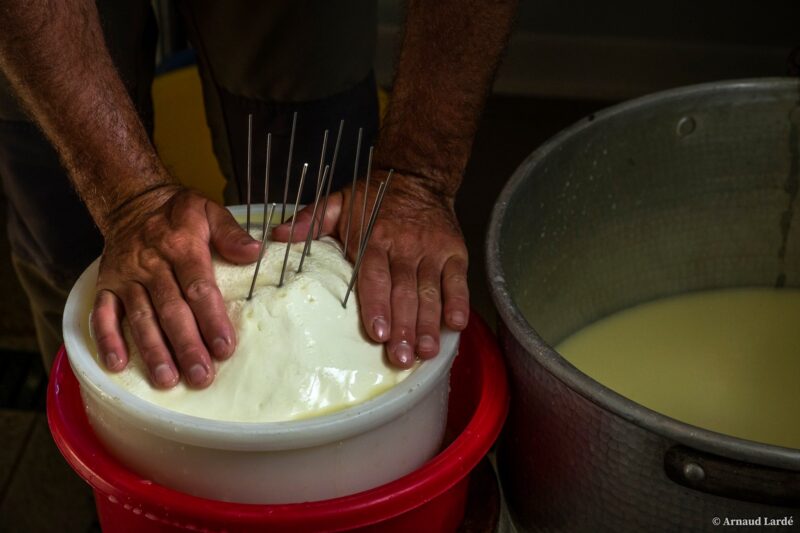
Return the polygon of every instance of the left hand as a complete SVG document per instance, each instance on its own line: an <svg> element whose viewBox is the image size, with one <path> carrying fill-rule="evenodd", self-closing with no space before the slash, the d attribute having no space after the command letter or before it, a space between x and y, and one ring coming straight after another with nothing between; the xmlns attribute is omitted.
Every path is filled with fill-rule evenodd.
<svg viewBox="0 0 800 533"><path fill-rule="evenodd" d="M366 332L374 341L386 343L389 360L398 367L406 368L412 366L416 355L424 359L432 358L439 353L439 333L442 325L460 331L466 327L469 315L469 294L467 284L468 257L463 237L453 209L453 198L442 196L428 189L420 179L395 172L384 200L370 240L367 246L358 277L357 288L361 317ZM344 241L350 203L354 204L347 254L351 262L355 260L358 249L360 214L364 199L364 180L359 180L354 198L349 187L330 196L326 215L322 225L322 235L330 235ZM298 213L293 241L305 240L311 221L312 204ZM375 199L379 183L386 179L386 171L374 171L370 181L370 189L367 194L367 220ZM289 239L289 222L274 229L274 239L285 241ZM321 201L317 216L321 216Z"/></svg>

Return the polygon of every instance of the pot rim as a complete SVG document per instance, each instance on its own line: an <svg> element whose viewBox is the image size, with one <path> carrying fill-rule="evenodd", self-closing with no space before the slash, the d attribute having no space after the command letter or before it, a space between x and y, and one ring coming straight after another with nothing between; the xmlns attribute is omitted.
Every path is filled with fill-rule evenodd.
<svg viewBox="0 0 800 533"><path fill-rule="evenodd" d="M800 469L800 450L752 441L713 431L682 422L641 405L615 392L577 369L548 344L527 321L512 299L501 263L499 239L509 202L525 178L555 149L561 146L564 141L588 129L593 128L617 116L636 111L667 100L716 94L723 92L769 88L795 91L800 90L800 79L774 77L721 81L699 84L662 91L627 101L601 110L582 119L561 131L540 146L520 164L504 187L493 208L488 229L485 250L488 282L492 298L504 325L511 333L516 341L541 365L565 385L588 400L620 417L657 434L700 450L743 461L777 468Z"/></svg>

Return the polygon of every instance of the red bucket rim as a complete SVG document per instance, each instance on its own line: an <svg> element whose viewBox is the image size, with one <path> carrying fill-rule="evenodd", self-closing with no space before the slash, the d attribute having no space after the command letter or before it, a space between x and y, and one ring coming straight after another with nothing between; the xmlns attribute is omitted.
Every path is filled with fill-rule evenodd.
<svg viewBox="0 0 800 533"><path fill-rule="evenodd" d="M481 378L479 400L464 429L449 446L414 472L381 486L351 495L322 501L286 504L251 504L224 502L189 495L152 482L145 486L139 476L123 467L106 451L93 432L83 432L89 427L85 417L77 424L68 424L70 407L56 401L56 387L78 387L62 345L51 372L47 398L48 422L56 444L72 468L96 490L108 496L123 499L134 494L142 508L163 509L166 501L171 511L183 516L202 515L199 519L220 523L234 519L240 525L253 524L292 525L301 520L305 526L330 529L360 527L383 521L418 507L444 493L467 475L486 454L498 436L508 412L509 396L505 366L493 334L478 314L472 313L468 326L461 334L461 350L477 350L475 359ZM80 405L79 394L75 394L75 400Z"/></svg>

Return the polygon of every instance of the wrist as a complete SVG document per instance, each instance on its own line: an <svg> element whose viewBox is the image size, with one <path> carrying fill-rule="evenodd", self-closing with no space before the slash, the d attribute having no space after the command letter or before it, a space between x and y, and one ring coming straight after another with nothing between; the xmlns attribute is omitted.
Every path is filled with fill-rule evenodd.
<svg viewBox="0 0 800 533"><path fill-rule="evenodd" d="M139 146L134 143L120 154L114 150L117 146L98 146L94 149L81 150L76 158L64 157L69 174L77 191L85 203L100 232L105 236L121 221L128 220L135 212L158 208L165 202L162 197L169 193L170 198L179 187L177 182L163 166L154 150L149 145Z"/></svg>
<svg viewBox="0 0 800 533"><path fill-rule="evenodd" d="M421 211L434 212L444 211L453 212L454 206L454 196L440 187L438 182L430 180L427 176L401 170L394 169L393 175L387 195L386 208L390 211L402 211L406 214ZM385 180L388 174L388 169L379 168L373 170L372 183L377 191L377 182ZM373 189L372 184L369 189Z"/></svg>
<svg viewBox="0 0 800 533"><path fill-rule="evenodd" d="M76 190L86 205L91 215L102 234L106 235L117 221L127 216L127 212L135 208L143 209L147 207L147 201L140 201L148 196L157 200L163 192L179 188L178 182L172 177L163 165L154 149L147 139L137 117L133 116L110 134L112 142L101 136L84 136L79 144L73 145L67 142L58 142L60 155Z"/></svg>
<svg viewBox="0 0 800 533"><path fill-rule="evenodd" d="M416 169L403 168L397 165L380 166L374 167L373 173L378 172L383 173L382 179L391 170L393 170L391 189L398 191L407 192L415 196L437 204L452 205L454 201L460 180L435 172L428 170L426 174Z"/></svg>
<svg viewBox="0 0 800 533"><path fill-rule="evenodd" d="M143 217L160 209L166 204L177 194L185 188L173 181L168 181L161 183L157 183L129 195L120 201L104 218L102 225L98 224L102 233L105 238L126 228L135 226L141 221Z"/></svg>
<svg viewBox="0 0 800 533"><path fill-rule="evenodd" d="M387 116L387 120L378 140L373 161L373 168L392 169L396 172L413 178L435 194L450 198L454 198L459 187L468 160L472 142L471 136L458 136L455 132L439 131L434 125L424 128L419 128L404 120L394 120L392 116ZM393 102L398 108L402 102L397 103Z"/></svg>

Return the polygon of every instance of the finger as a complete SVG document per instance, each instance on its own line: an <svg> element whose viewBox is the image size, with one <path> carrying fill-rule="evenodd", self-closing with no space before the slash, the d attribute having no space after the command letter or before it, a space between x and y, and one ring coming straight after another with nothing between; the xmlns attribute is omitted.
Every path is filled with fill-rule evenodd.
<svg viewBox="0 0 800 533"><path fill-rule="evenodd" d="M152 305L145 288L138 284L132 284L122 299L131 329L133 339L150 374L150 378L153 385L159 388L170 388L177 384L179 377L170 353L166 345Z"/></svg>
<svg viewBox="0 0 800 533"><path fill-rule="evenodd" d="M114 372L121 371L128 364L128 354L120 323L123 315L122 303L116 295L109 290L101 289L96 295L90 322L93 337L100 356L108 369Z"/></svg>
<svg viewBox="0 0 800 533"><path fill-rule="evenodd" d="M376 246L369 246L365 251L358 277L358 293L362 322L369 337L377 342L386 342L390 337L391 311L390 305L391 279L387 253Z"/></svg>
<svg viewBox="0 0 800 533"><path fill-rule="evenodd" d="M210 232L210 241L216 251L225 259L236 264L247 264L255 262L258 258L260 247L260 242L254 239L243 229L239 225L228 210L209 200L206 204L206 211Z"/></svg>
<svg viewBox="0 0 800 533"><path fill-rule="evenodd" d="M452 329L460 331L466 327L469 315L469 292L467 284L467 260L460 256L453 256L445 263L442 275L442 283L444 299L444 323Z"/></svg>
<svg viewBox="0 0 800 533"><path fill-rule="evenodd" d="M390 361L399 367L408 368L413 364L415 358L417 310L419 306L417 280L417 265L411 263L406 260L401 259L390 261L391 279L391 307L392 311L391 336L387 349Z"/></svg>
<svg viewBox="0 0 800 533"><path fill-rule="evenodd" d="M434 357L439 351L439 336L441 325L441 268L431 261L423 259L418 270L418 306L416 331L417 337L416 352L420 357L425 359Z"/></svg>
<svg viewBox="0 0 800 533"><path fill-rule="evenodd" d="M336 192L329 195L327 206L325 212L321 212L323 205L320 206L320 213L318 219L322 221L322 227L321 236L332 235L339 237L340 233L339 229L343 203L343 194L340 192ZM324 197L320 202L324 205Z"/></svg>
<svg viewBox="0 0 800 533"><path fill-rule="evenodd" d="M292 220L294 222L294 233L291 234L292 242L297 242L304 241L306 237L311 224L313 205L308 205L302 209L286 222L274 228L272 236L275 241L287 242L290 237Z"/></svg>
<svg viewBox="0 0 800 533"><path fill-rule="evenodd" d="M339 191L329 196L326 212L322 214L322 208L325 198L321 198L317 211L315 224L314 237L316 237L319 230L318 225L322 221L322 229L321 236L330 235L338 235L338 225L341 212L342 200L342 195ZM298 212L296 216L294 233L291 241L296 242L305 240L311 225L311 221L313 210L313 205L309 205ZM285 242L289 239L291 228L291 218L290 220L274 228L272 238L278 241Z"/></svg>
<svg viewBox="0 0 800 533"><path fill-rule="evenodd" d="M207 249L195 251L176 261L173 267L182 292L193 314L206 345L214 357L218 359L225 359L232 355L236 342L235 330L228 317L223 297L216 283L210 256Z"/></svg>
<svg viewBox="0 0 800 533"><path fill-rule="evenodd" d="M198 330L197 323L191 309L185 300L175 279L168 270L155 275L147 287L160 324L172 348L179 367L189 385L196 388L203 388L207 386L213 381L214 373L210 357Z"/></svg>

